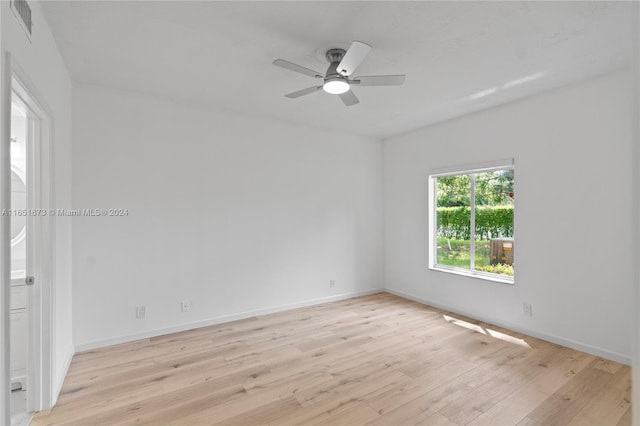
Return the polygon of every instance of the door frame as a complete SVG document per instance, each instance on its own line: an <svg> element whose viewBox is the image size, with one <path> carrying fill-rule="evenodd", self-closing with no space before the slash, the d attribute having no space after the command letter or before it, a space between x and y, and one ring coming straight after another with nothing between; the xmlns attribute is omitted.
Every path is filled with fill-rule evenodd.
<svg viewBox="0 0 640 426"><path fill-rule="evenodd" d="M27 371L27 412L38 411L52 407L55 397L53 364L55 355L53 341L55 326L54 304L55 250L55 221L53 187L53 163L52 140L54 124L50 110L42 101L42 97L21 68L11 60L10 53L6 53L4 70L10 74L4 76L4 86L9 79L9 87L5 88L8 100L9 109L14 93L38 119L30 122L27 152L27 207L47 211L47 216L27 216L27 267L26 274L36 276L36 285L27 287L28 342ZM10 156L1 156L3 173L6 168L10 169ZM8 270L3 271L2 279L10 277L10 260L3 259ZM2 188L4 202L5 194L10 196L10 182L5 182ZM6 351L3 368L10 369L9 352ZM9 144L10 131L3 133L3 145ZM2 246L10 242L10 231L3 235ZM7 309L2 320L8 324L11 309ZM7 341L4 350L10 349ZM10 118L10 111L3 116Z"/></svg>
<svg viewBox="0 0 640 426"><path fill-rule="evenodd" d="M0 346L0 424L10 424L11 420L10 407L11 396L10 383L10 254L10 243L11 237L9 216L0 216L0 293L1 297L0 310ZM10 208L10 192L11 184L10 165L11 161L10 156L11 89L11 54L2 50L0 58L0 127L1 131L0 142L0 209L4 210Z"/></svg>

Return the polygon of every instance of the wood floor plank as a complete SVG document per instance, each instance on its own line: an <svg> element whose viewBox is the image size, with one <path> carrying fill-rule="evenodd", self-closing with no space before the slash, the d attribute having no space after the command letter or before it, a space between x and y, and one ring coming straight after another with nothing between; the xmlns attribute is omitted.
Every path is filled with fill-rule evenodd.
<svg viewBox="0 0 640 426"><path fill-rule="evenodd" d="M545 359L558 348L553 345L545 345L540 348L538 353L529 350L512 357L507 356L505 362L495 369L490 379L480 385L469 394L465 400L454 401L439 412L457 424L467 424L492 408L507 397L514 394L529 383L532 379L546 371L546 363L541 363L539 359ZM526 411L516 420L518 421L530 411ZM469 400L474 402L469 405Z"/></svg>
<svg viewBox="0 0 640 426"><path fill-rule="evenodd" d="M604 371L615 372L614 377L598 394L593 396L594 403L588 404L573 418L569 424L574 425L594 424L611 425L616 424L622 420L631 407L631 398L630 371L630 367L621 365L615 368L610 368ZM595 364L595 368L600 368L600 362Z"/></svg>
<svg viewBox="0 0 640 426"><path fill-rule="evenodd" d="M617 424L617 426L631 426L632 422L632 410L633 409L629 408L621 419Z"/></svg>
<svg viewBox="0 0 640 426"><path fill-rule="evenodd" d="M385 413L378 419L366 425L393 425L416 424L425 421L450 403L464 397L474 390L462 381L454 379L414 398L404 404L397 407Z"/></svg>
<svg viewBox="0 0 640 426"><path fill-rule="evenodd" d="M415 424L415 425L436 426L460 426L451 420L444 416L439 413L435 413L426 419Z"/></svg>
<svg viewBox="0 0 640 426"><path fill-rule="evenodd" d="M141 340L75 354L55 408L35 415L32 425L104 425L127 424L171 425L403 425L478 425L631 424L631 375L629 367L385 293L371 295L261 316Z"/></svg>
<svg viewBox="0 0 640 426"><path fill-rule="evenodd" d="M540 423L528 417L525 417L524 419L517 423L517 426L545 426Z"/></svg>
<svg viewBox="0 0 640 426"><path fill-rule="evenodd" d="M602 394L612 380L614 375L595 367L599 361L595 360L562 387L528 415L529 418L542 424L549 425L569 424L576 415L591 402L596 403L595 399Z"/></svg>
<svg viewBox="0 0 640 426"><path fill-rule="evenodd" d="M589 365L595 358L594 356L572 350L568 348L561 348L556 355L560 361L548 366L548 371L534 379L529 385L542 392L550 395L554 393Z"/></svg>
<svg viewBox="0 0 640 426"><path fill-rule="evenodd" d="M315 426L351 426L355 424L362 424L380 417L371 407L364 403L355 401L350 405L343 405L329 415L321 417L312 423Z"/></svg>
<svg viewBox="0 0 640 426"><path fill-rule="evenodd" d="M512 425L517 424L521 421L534 409L550 396L532 387L524 386L513 393L508 395L490 408L467 424L477 426Z"/></svg>
<svg viewBox="0 0 640 426"><path fill-rule="evenodd" d="M292 396L290 396L259 407L245 411L238 415L217 423L215 424L230 425L235 425L250 426L255 425L278 424L283 414L284 413L300 409L300 403Z"/></svg>
<svg viewBox="0 0 640 426"><path fill-rule="evenodd" d="M353 397L364 397L366 394L373 393L380 388L392 384L398 384L405 381L406 376L398 370L398 365L395 365L384 362L380 363L366 365L361 368L332 375L330 379L311 387L305 387L296 393L296 397L303 406L312 405L333 394L347 394Z"/></svg>
<svg viewBox="0 0 640 426"><path fill-rule="evenodd" d="M568 423L571 425L613 425L618 423L624 416L630 407L630 395L627 395L625 391L614 389L616 388L607 387L595 397L597 404L588 404L580 410L576 416Z"/></svg>
<svg viewBox="0 0 640 426"><path fill-rule="evenodd" d="M337 413L344 414L353 407L362 403L356 399L342 395L334 394L310 406L301 406L299 409L283 412L277 422L271 423L274 425L306 425L321 422L333 417ZM356 420L351 424L360 424L365 423L361 420Z"/></svg>
<svg viewBox="0 0 640 426"><path fill-rule="evenodd" d="M612 374L614 374L620 370L623 366L619 363L605 359L601 358L598 358L596 364L595 362L594 368L597 368L608 372Z"/></svg>

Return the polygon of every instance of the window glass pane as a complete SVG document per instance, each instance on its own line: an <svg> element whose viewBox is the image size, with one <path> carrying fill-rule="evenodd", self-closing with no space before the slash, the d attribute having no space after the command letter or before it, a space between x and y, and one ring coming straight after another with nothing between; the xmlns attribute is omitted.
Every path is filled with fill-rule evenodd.
<svg viewBox="0 0 640 426"><path fill-rule="evenodd" d="M502 275L513 275L513 256L514 252L513 229L513 218L514 198L513 185L514 177L512 169L480 173L475 175L475 270L496 273Z"/></svg>
<svg viewBox="0 0 640 426"><path fill-rule="evenodd" d="M437 264L471 269L470 257L470 175L465 175L441 177L436 179L436 235L437 239L436 244Z"/></svg>

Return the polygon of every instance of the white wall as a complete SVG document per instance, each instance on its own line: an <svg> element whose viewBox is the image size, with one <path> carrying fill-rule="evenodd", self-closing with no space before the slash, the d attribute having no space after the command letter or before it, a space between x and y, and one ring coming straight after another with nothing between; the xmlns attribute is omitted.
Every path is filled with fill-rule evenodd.
<svg viewBox="0 0 640 426"><path fill-rule="evenodd" d="M18 66L26 77L28 87L52 116L54 133L52 142L55 167L54 180L55 204L60 207L71 206L71 81L46 21L37 2L30 2L34 26L31 42L27 39L10 8L10 1L0 1L1 13L2 48L12 54L12 64ZM60 387L73 352L71 313L71 223L69 219L61 218L56 221L55 232L56 238L55 243L56 247L54 287L52 289L54 317L52 344L54 377L52 385L54 400Z"/></svg>
<svg viewBox="0 0 640 426"><path fill-rule="evenodd" d="M246 316L256 312L306 304L341 295L357 294L381 288L382 270L382 150L380 141L267 120L237 117L126 92L83 85L74 87L73 195L75 208L128 208L128 217L83 217L74 219L74 303L74 342L79 350L192 326ZM135 319L136 305L146 305L146 319ZM180 313L180 301L191 300L191 313ZM328 288L330 279L336 280L336 288Z"/></svg>
<svg viewBox="0 0 640 426"><path fill-rule="evenodd" d="M453 120L386 141L384 145L385 283L389 290L481 319L629 363L632 352L633 313L632 204L632 82L630 73L621 71L523 100ZM430 169L512 157L515 159L515 200L516 276L514 285L501 284L428 270L427 177ZM533 317L523 317L522 302L532 303Z"/></svg>

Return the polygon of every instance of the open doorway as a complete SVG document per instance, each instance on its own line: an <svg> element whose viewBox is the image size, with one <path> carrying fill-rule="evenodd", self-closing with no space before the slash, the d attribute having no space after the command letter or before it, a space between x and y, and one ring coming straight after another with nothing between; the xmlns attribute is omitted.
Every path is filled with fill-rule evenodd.
<svg viewBox="0 0 640 426"><path fill-rule="evenodd" d="M52 233L55 213L51 196L52 170L50 139L51 122L45 110L18 77L14 75L11 86L11 121L10 154L11 169L10 246L10 350L11 426L28 425L34 412L51 406L51 364L52 360L51 339L52 328L51 317L51 293L54 249Z"/></svg>

